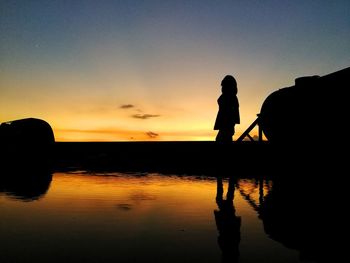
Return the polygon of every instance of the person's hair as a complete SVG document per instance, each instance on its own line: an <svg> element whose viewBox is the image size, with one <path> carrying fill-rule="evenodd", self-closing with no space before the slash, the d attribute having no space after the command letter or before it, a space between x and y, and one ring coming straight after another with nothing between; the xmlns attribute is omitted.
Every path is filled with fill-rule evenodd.
<svg viewBox="0 0 350 263"><path fill-rule="evenodd" d="M222 89L223 90L221 91L226 93L226 91L228 92L229 90L234 92L234 94L237 94L237 83L235 79L232 75L226 75L221 82Z"/></svg>
<svg viewBox="0 0 350 263"><path fill-rule="evenodd" d="M223 79L221 83L222 86L233 86L237 87L237 83L235 79L232 75L226 75Z"/></svg>

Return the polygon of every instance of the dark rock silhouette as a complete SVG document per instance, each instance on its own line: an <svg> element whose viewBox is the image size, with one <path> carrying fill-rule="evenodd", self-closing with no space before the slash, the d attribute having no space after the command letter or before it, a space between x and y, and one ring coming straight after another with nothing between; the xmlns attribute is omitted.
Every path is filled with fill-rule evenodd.
<svg viewBox="0 0 350 263"><path fill-rule="evenodd" d="M0 155L3 161L4 165L2 169L6 168L12 171L13 170L23 169L24 171L42 169L46 169L49 167L52 155L53 148L55 143L54 134L50 125L44 120L32 118L28 118L26 119L22 119L1 123L0 128L0 142L1 150Z"/></svg>
<svg viewBox="0 0 350 263"><path fill-rule="evenodd" d="M50 125L45 121L40 119L32 118L25 118L27 119L22 119L5 122L0 124L0 137L1 143L8 144L29 144L40 146L52 145L55 141L54 134Z"/></svg>

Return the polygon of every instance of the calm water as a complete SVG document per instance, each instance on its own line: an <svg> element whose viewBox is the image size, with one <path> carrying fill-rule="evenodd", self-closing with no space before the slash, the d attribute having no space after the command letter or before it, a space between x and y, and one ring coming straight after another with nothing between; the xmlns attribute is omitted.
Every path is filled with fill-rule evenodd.
<svg viewBox="0 0 350 263"><path fill-rule="evenodd" d="M46 180L18 185L12 182L4 182L0 189L0 262L189 262L300 262L300 250L287 248L284 242L277 241L266 231L262 217L259 213L260 205L269 194L273 184L268 181L243 180L233 181L229 190L227 178L221 184L216 178L176 176L153 174L89 174L82 172L73 173L56 173ZM232 203L229 196L234 197Z"/></svg>

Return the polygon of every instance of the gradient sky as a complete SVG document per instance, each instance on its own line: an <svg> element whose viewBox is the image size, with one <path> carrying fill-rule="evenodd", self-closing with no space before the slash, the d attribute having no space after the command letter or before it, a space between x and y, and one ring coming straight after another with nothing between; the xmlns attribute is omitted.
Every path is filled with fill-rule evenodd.
<svg viewBox="0 0 350 263"><path fill-rule="evenodd" d="M220 94L220 82L225 75L230 74L237 78L241 117L241 124L236 127L235 138L241 134L256 117L265 98L272 92L280 88L293 85L296 77L311 75L324 75L348 67L350 63L350 1L306 1L226 1L202 0L194 1L100 0L48 1L32 0L14 1L0 0L0 122L30 117L42 118L52 125L57 141L113 141L136 140L214 140L216 133L213 127L218 108L216 100Z"/></svg>

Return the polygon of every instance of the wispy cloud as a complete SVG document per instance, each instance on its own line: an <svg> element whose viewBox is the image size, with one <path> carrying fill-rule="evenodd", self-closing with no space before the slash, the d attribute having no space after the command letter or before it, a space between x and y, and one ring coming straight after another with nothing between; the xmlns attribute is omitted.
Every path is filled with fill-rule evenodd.
<svg viewBox="0 0 350 263"><path fill-rule="evenodd" d="M122 109L128 109L136 107L132 104L124 104L119 107Z"/></svg>
<svg viewBox="0 0 350 263"><path fill-rule="evenodd" d="M161 115L153 114L135 114L131 116L134 118L139 119L143 119L143 120L151 118L159 117Z"/></svg>
<svg viewBox="0 0 350 263"><path fill-rule="evenodd" d="M123 211L128 211L132 209L132 205L131 204L123 203L121 204L119 204L117 205L118 209L122 210Z"/></svg>
<svg viewBox="0 0 350 263"><path fill-rule="evenodd" d="M148 137L153 139L159 136L160 135L151 131L148 132L146 132L146 134Z"/></svg>

